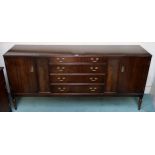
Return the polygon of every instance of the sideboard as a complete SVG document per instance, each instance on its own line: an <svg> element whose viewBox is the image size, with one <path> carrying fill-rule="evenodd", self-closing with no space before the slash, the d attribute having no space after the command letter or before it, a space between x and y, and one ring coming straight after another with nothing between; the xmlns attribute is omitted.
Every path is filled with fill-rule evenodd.
<svg viewBox="0 0 155 155"><path fill-rule="evenodd" d="M142 101L151 59L152 55L140 46L136 45L16 45L4 55L4 57L12 97L16 108L16 100L15 102L16 97L21 96L94 96L129 96L138 97L138 109L142 108L141 107Z"/></svg>

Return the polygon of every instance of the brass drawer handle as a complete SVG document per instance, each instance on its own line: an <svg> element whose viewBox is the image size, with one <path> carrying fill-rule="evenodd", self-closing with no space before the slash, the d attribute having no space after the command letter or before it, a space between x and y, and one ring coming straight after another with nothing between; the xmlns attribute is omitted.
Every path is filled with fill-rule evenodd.
<svg viewBox="0 0 155 155"><path fill-rule="evenodd" d="M63 81L67 78L65 77L58 77L57 79L62 82Z"/></svg>
<svg viewBox="0 0 155 155"><path fill-rule="evenodd" d="M124 64L121 68L121 69L122 74L125 70L125 68Z"/></svg>
<svg viewBox="0 0 155 155"><path fill-rule="evenodd" d="M31 66L30 71L32 74L34 72L34 68L35 67Z"/></svg>
<svg viewBox="0 0 155 155"><path fill-rule="evenodd" d="M61 72L64 71L65 67L60 67L59 65L56 69Z"/></svg>
<svg viewBox="0 0 155 155"><path fill-rule="evenodd" d="M64 87L58 87L58 90L62 92L63 92L67 89Z"/></svg>
<svg viewBox="0 0 155 155"><path fill-rule="evenodd" d="M97 89L97 87L89 87L89 89L91 92L95 92Z"/></svg>
<svg viewBox="0 0 155 155"><path fill-rule="evenodd" d="M98 62L99 60L99 58L93 58L93 57L89 59L93 62Z"/></svg>
<svg viewBox="0 0 155 155"><path fill-rule="evenodd" d="M90 77L89 79L93 82L98 80L98 78L96 77Z"/></svg>
<svg viewBox="0 0 155 155"><path fill-rule="evenodd" d="M56 58L56 60L60 62L61 64L65 58Z"/></svg>
<svg viewBox="0 0 155 155"><path fill-rule="evenodd" d="M95 71L94 72L98 70L100 68L96 67L90 67L91 71Z"/></svg>

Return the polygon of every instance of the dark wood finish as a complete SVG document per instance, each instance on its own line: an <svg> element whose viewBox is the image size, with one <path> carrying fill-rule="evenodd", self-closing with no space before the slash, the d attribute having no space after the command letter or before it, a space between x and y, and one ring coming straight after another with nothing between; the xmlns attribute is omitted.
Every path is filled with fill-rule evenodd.
<svg viewBox="0 0 155 155"><path fill-rule="evenodd" d="M9 99L6 87L6 85L3 72L3 68L0 67L0 112L9 112L11 110L9 104Z"/></svg>
<svg viewBox="0 0 155 155"><path fill-rule="evenodd" d="M110 93L116 93L118 92L118 88L116 87L118 87L117 83L118 83L119 67L119 64L120 58L114 57L113 58L109 58L108 60L107 75L106 87L105 92Z"/></svg>
<svg viewBox="0 0 155 155"><path fill-rule="evenodd" d="M46 93L50 93L49 78L49 74L48 63L48 59L44 58L39 58L36 60L37 64L37 70L38 80L38 84L39 88L38 89L39 93L44 93L42 94Z"/></svg>
<svg viewBox="0 0 155 155"><path fill-rule="evenodd" d="M51 85L51 92L54 93L80 93L78 92L83 93L103 93L104 91L104 83L103 85L99 84L101 85L96 85L84 84L86 85L82 84L78 85L73 84L73 85L66 84L62 85L63 84L58 84L54 85L55 84Z"/></svg>
<svg viewBox="0 0 155 155"><path fill-rule="evenodd" d="M40 46L36 45L18 45L14 47L4 55L8 76L10 83L12 95L16 96L78 96L76 95L83 96L135 96L139 97L138 108L140 109L144 92L147 76L151 59L151 55L146 50L141 47L136 45L132 46L128 45L63 45L49 45L51 46L44 45Z"/></svg>
<svg viewBox="0 0 155 155"><path fill-rule="evenodd" d="M91 65L50 65L50 66L49 70L51 74L54 73L104 73L106 72L106 68L104 64L102 65L93 65L89 64Z"/></svg>
<svg viewBox="0 0 155 155"><path fill-rule="evenodd" d="M118 92L123 93L143 93L144 91L145 85L149 67L148 67L150 64L150 58L131 57L130 57L126 58L121 58L120 63L119 74L118 91ZM124 67L123 71L121 70L122 68L120 67Z"/></svg>
<svg viewBox="0 0 155 155"><path fill-rule="evenodd" d="M90 75L86 74L84 75L83 73L82 75L80 74L64 75L55 74L55 75L53 74L51 75L50 76L50 83L104 83L105 81L105 74L93 75L95 74L88 74Z"/></svg>
<svg viewBox="0 0 155 155"><path fill-rule="evenodd" d="M5 59L6 65L6 67L10 84L11 90L12 91L15 93L19 93L17 92L24 93L33 93L37 92L37 85L36 68L35 63L33 58L23 57L18 57L12 58L10 57Z"/></svg>
<svg viewBox="0 0 155 155"><path fill-rule="evenodd" d="M73 63L79 63L77 62L82 63L88 63L86 62L91 63L102 63L106 62L106 59L103 57L101 56L97 57L99 56L85 57L79 57L78 54L73 55L75 56L70 55L70 56L68 55L67 57L64 53L64 55L56 57L51 57L49 61L50 61L50 64L55 64L70 63L68 64Z"/></svg>
<svg viewBox="0 0 155 155"><path fill-rule="evenodd" d="M61 54L65 54L67 58L67 56L74 56L89 57L93 56L95 57L100 55L103 56L103 55L110 56L123 56L121 55L130 56L146 56L150 57L151 55L144 49L140 46L136 45L17 45L15 46L4 55L7 56L29 56L33 57L32 56L38 57L43 56L49 57L50 56L58 57L60 56L61 58Z"/></svg>

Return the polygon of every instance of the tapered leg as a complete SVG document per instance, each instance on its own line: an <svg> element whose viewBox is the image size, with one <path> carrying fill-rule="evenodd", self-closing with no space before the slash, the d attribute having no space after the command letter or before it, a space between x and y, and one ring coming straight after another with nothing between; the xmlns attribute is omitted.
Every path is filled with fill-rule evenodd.
<svg viewBox="0 0 155 155"><path fill-rule="evenodd" d="M142 109L141 108L143 96L140 96L138 100L138 110Z"/></svg>
<svg viewBox="0 0 155 155"><path fill-rule="evenodd" d="M12 109L10 105L9 108L9 112L12 112Z"/></svg>
<svg viewBox="0 0 155 155"><path fill-rule="evenodd" d="M17 107L16 98L13 98L12 100L15 110L17 110Z"/></svg>

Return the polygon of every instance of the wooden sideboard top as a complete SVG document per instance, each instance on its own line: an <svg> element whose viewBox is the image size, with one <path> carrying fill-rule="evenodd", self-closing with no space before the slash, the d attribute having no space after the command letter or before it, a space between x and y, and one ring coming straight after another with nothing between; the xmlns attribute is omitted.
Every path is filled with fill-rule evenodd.
<svg viewBox="0 0 155 155"><path fill-rule="evenodd" d="M144 56L150 56L152 55L145 50L145 49L138 45L16 45L8 51L4 56L40 56L64 54L75 54L84 55L93 54L98 55L102 54L109 55L120 55L135 56L139 55Z"/></svg>

